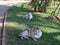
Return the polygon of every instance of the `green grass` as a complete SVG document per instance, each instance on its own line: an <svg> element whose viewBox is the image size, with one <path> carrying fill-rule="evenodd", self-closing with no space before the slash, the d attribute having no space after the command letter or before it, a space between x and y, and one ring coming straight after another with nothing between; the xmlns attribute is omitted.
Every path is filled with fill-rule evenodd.
<svg viewBox="0 0 60 45"><path fill-rule="evenodd" d="M48 12L45 14L46 13L38 14L33 14L33 19L31 20L24 20L23 21L22 16L28 13L29 12L33 12L33 10L31 10L29 6L27 8L28 3L27 6L25 3L23 6L20 4L16 6L9 9L8 12L7 20L6 27L6 40L7 44L5 45L60 45L60 21L54 21L43 19L45 17L50 16L50 14L52 10L51 8L48 8ZM31 39L27 40L26 39L22 40L21 40L17 38L17 34L22 30L29 28L33 28L31 27L38 27L42 30L43 34L41 38L37 40L39 41L35 42L35 41ZM50 12L50 10L51 10L51 11Z"/></svg>

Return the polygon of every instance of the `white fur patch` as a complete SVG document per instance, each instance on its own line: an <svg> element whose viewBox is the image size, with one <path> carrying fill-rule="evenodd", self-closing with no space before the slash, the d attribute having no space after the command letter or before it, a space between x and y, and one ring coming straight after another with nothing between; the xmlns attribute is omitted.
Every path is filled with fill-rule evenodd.
<svg viewBox="0 0 60 45"><path fill-rule="evenodd" d="M30 37L34 38L38 38L37 39L41 37L42 36L42 32L40 30L38 33L37 31L35 35L34 33L36 32L32 32L32 36Z"/></svg>

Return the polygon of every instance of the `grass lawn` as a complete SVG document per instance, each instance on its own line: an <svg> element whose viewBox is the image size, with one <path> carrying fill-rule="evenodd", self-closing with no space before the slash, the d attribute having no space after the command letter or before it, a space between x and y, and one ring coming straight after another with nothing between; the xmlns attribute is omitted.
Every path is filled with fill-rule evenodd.
<svg viewBox="0 0 60 45"><path fill-rule="evenodd" d="M34 11L29 8L31 7L27 5L29 4L25 4L21 5L23 4L18 4L18 5L13 7L8 10L8 13L6 25L6 42L7 44L5 45L60 45L60 21L54 21L43 19L45 17L49 16L52 10L52 8L48 8L47 10L48 10L46 14L45 13L37 14L33 14L33 19L31 20L24 20L23 21L22 16L28 13L28 12L32 12ZM20 33L18 32L27 28L32 28L33 27L38 27L42 30L43 34L41 38L36 42L35 41L31 39L27 40L26 39L22 40L21 40L17 38L17 34Z"/></svg>

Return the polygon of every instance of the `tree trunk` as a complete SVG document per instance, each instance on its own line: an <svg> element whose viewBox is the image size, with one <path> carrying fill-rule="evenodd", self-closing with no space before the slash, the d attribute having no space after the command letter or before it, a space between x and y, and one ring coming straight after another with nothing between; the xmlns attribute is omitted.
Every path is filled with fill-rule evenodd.
<svg viewBox="0 0 60 45"><path fill-rule="evenodd" d="M47 4L47 0L32 0L31 3L34 8L34 11L42 12L46 13L46 9L47 5L46 2Z"/></svg>
<svg viewBox="0 0 60 45"><path fill-rule="evenodd" d="M44 6L44 13L46 13L47 4L47 0L44 0L45 5Z"/></svg>
<svg viewBox="0 0 60 45"><path fill-rule="evenodd" d="M40 1L42 2L38 4L38 12L43 12L41 8L41 4L43 3L43 0Z"/></svg>
<svg viewBox="0 0 60 45"><path fill-rule="evenodd" d="M34 10L36 12L37 7L35 5Z"/></svg>

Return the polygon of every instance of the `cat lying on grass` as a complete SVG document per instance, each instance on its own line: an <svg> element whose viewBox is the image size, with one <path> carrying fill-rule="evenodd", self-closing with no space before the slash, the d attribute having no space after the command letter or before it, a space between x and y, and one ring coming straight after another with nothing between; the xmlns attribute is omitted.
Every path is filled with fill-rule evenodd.
<svg viewBox="0 0 60 45"><path fill-rule="evenodd" d="M42 31L38 28L33 28L31 29L27 29L20 33L19 34L18 36L22 39L27 38L25 39L29 39L30 36L33 40L37 41L37 39L39 39L42 35Z"/></svg>
<svg viewBox="0 0 60 45"><path fill-rule="evenodd" d="M23 19L27 19L31 20L33 18L32 13L28 13L28 14L23 16Z"/></svg>

